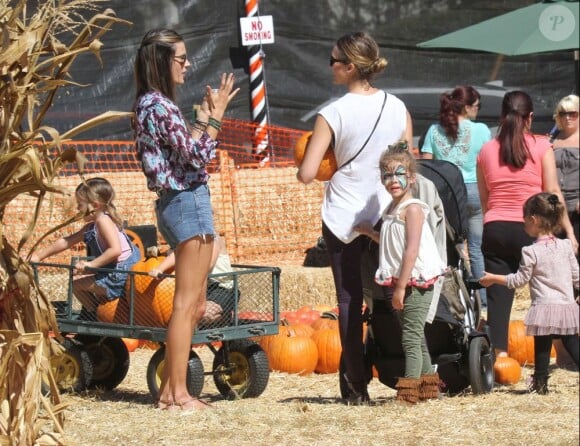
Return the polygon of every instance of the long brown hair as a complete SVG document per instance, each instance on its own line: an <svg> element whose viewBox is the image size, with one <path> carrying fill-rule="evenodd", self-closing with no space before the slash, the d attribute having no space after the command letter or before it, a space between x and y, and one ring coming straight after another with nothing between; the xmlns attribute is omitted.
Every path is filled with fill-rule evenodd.
<svg viewBox="0 0 580 446"><path fill-rule="evenodd" d="M148 92L153 91L158 91L173 101L175 101L175 84L172 76L171 69L172 58L175 56L175 44L179 42L184 42L182 36L173 30L167 29L154 29L146 33L142 40L138 50L134 65L134 70L136 86L136 99Z"/></svg>
<svg viewBox="0 0 580 446"><path fill-rule="evenodd" d="M476 103L480 98L479 92L471 86L458 86L451 92L443 93L440 97L440 112L439 123L444 130L446 135L454 141L458 138L459 118L464 112L466 106L470 106Z"/></svg>
<svg viewBox="0 0 580 446"><path fill-rule="evenodd" d="M530 96L526 93L522 91L512 91L505 94L503 98L501 116L500 129L497 137L500 145L500 159L502 163L519 169L523 167L530 156L530 152L525 139L525 134L529 131L528 126L528 120L533 110L533 104Z"/></svg>

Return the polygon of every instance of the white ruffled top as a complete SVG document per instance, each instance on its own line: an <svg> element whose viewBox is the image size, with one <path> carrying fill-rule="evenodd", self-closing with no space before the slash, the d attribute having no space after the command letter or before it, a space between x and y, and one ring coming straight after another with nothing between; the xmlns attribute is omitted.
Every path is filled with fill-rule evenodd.
<svg viewBox="0 0 580 446"><path fill-rule="evenodd" d="M417 199L410 199L403 202L391 212L385 211L383 215L383 221L380 234L379 265L375 275L375 280L379 285L388 286L394 286L399 276L406 244L405 227L405 221L400 218L400 213L408 206L412 204L420 205L426 218L430 210L427 204ZM446 266L439 254L435 240L426 220L422 227L422 232L418 255L408 285L420 288L428 288L445 272Z"/></svg>

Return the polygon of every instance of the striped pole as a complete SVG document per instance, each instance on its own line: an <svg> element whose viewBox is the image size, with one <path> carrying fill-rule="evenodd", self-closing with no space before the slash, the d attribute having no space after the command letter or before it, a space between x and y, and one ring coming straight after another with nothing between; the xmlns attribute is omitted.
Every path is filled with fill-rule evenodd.
<svg viewBox="0 0 580 446"><path fill-rule="evenodd" d="M269 160L268 146L269 146L267 100L264 73L263 61L264 55L261 44L248 46L250 83L251 103L252 120L255 125L253 140L253 151L261 165L265 165ZM259 17L258 0L245 0L245 10L247 18L254 17Z"/></svg>

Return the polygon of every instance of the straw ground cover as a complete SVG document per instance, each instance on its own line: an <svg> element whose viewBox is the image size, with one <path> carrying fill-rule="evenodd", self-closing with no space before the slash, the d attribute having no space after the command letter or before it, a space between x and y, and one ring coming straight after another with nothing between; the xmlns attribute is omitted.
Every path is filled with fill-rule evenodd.
<svg viewBox="0 0 580 446"><path fill-rule="evenodd" d="M76 395L66 394L62 399L69 404L66 414L65 433L71 444L88 445L223 445L227 444L246 445L418 445L577 445L579 441L578 373L552 367L551 395L541 396L527 393L525 380L534 370L524 367L521 381L513 386L498 386L490 394L476 396L467 391L464 395L443 398L413 407L402 407L394 402L395 391L374 379L369 387L373 405L366 407L346 407L339 402L338 375L334 374L302 377L272 371L267 388L260 398L234 401L223 401L210 376L206 376L202 396L212 403L216 410L183 414L156 410L146 385L146 368L154 350L138 349L130 357L131 364L127 378L111 392L91 391ZM310 296L319 296L321 304L332 298L329 268L283 268L282 273L281 302L296 308L304 304L319 302ZM528 304L524 292L520 292L513 314L513 319L522 319ZM213 355L204 347L196 350L202 359L206 371L211 370Z"/></svg>

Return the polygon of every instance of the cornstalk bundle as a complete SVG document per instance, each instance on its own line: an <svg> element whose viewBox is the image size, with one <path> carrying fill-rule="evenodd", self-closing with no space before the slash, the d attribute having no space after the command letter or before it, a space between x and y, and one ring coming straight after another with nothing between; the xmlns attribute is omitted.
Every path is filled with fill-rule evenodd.
<svg viewBox="0 0 580 446"><path fill-rule="evenodd" d="M60 170L66 163L77 163L81 175L85 160L73 149L62 150L62 143L92 127L131 114L118 112L106 112L62 134L42 123L58 89L75 84L68 73L78 55L90 52L100 61L101 37L116 23L129 23L116 17L112 10L98 11L103 0L72 0L28 2L24 0L0 0L0 328L0 444L22 445L41 444L63 444L61 440L49 433L50 428L61 434L64 420L58 392L54 386L49 365L51 356L62 352L60 346L51 340L50 333L59 336L54 312L46 295L35 283L31 268L21 250L33 232L43 202L68 191L55 183ZM11 201L22 195L34 197L35 205L28 216L29 220L15 248L5 237L3 220L6 207ZM42 396L40 381L51 387L50 400ZM49 426L36 422L45 418L51 421Z"/></svg>

